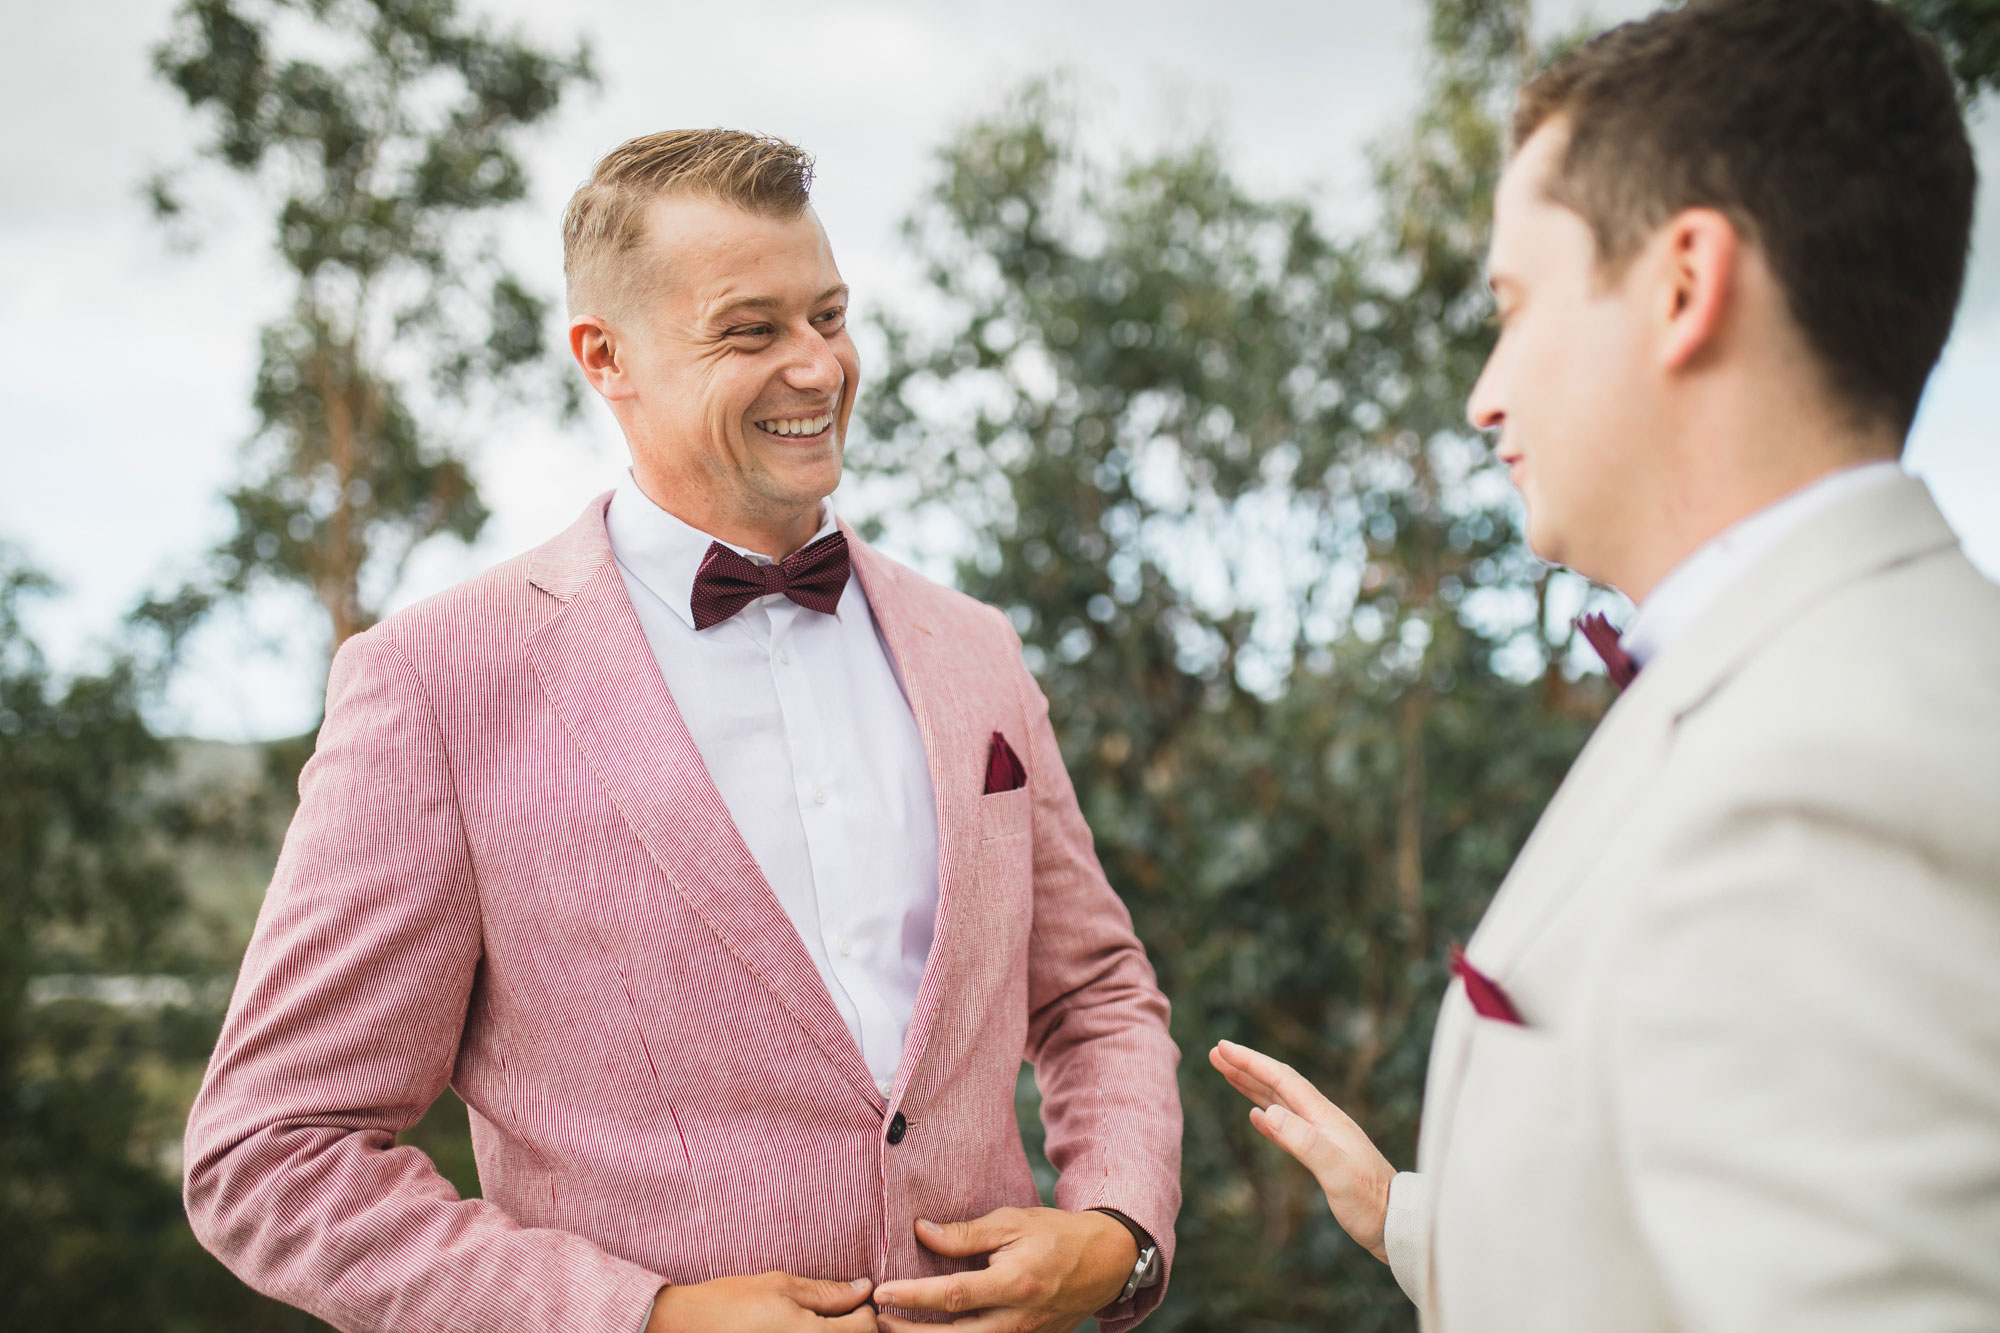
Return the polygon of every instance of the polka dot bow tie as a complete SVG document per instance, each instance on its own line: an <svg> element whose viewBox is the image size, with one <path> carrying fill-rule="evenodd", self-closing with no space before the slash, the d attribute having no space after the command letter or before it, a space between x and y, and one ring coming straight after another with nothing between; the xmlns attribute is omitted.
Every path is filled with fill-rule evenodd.
<svg viewBox="0 0 2000 1333"><path fill-rule="evenodd" d="M696 630L702 630L730 618L761 596L783 594L802 607L826 614L834 614L849 577L852 564L845 534L837 531L804 546L781 562L760 565L718 542L713 542L704 556L694 579L690 606Z"/></svg>

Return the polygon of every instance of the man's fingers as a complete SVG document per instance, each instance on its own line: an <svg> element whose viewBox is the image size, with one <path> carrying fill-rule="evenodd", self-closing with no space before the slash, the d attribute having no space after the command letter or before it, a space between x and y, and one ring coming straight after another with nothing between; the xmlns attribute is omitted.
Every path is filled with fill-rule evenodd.
<svg viewBox="0 0 2000 1333"><path fill-rule="evenodd" d="M941 1327L950 1327L962 1333L1016 1333L1023 1327L1021 1311L1016 1310L995 1310L985 1313L966 1316L942 1325L933 1323L920 1324L891 1313L883 1313L877 1317L881 1333L928 1333Z"/></svg>
<svg viewBox="0 0 2000 1333"><path fill-rule="evenodd" d="M1225 1041L1218 1046L1230 1061L1245 1073L1268 1086L1295 1111L1305 1114L1319 1104L1329 1104L1311 1083L1290 1066L1256 1050Z"/></svg>
<svg viewBox="0 0 2000 1333"><path fill-rule="evenodd" d="M990 1253L1015 1239L1018 1229L1010 1216L1013 1210L1000 1209L977 1218L957 1222L939 1223L921 1219L915 1223L915 1233L920 1242L935 1253L957 1258L967 1258Z"/></svg>
<svg viewBox="0 0 2000 1333"><path fill-rule="evenodd" d="M1212 1054L1211 1062L1233 1088L1259 1106L1267 1105L1279 1099L1276 1090L1235 1066Z"/></svg>
<svg viewBox="0 0 2000 1333"><path fill-rule="evenodd" d="M1316 1121L1344 1114L1309 1081L1288 1065L1253 1049L1225 1041L1216 1048L1231 1067L1270 1090L1270 1101L1282 1103L1295 1113Z"/></svg>
<svg viewBox="0 0 2000 1333"><path fill-rule="evenodd" d="M1324 1188L1330 1186L1325 1173L1337 1165L1338 1155L1324 1136L1310 1122L1280 1106L1275 1105L1269 1108L1254 1110L1249 1114L1253 1125L1267 1138L1282 1148L1313 1172Z"/></svg>
<svg viewBox="0 0 2000 1333"><path fill-rule="evenodd" d="M860 1307L868 1298L874 1286L869 1279L863 1278L848 1282L814 1279L791 1276L784 1289L787 1296L802 1308L823 1315L844 1315Z"/></svg>
<svg viewBox="0 0 2000 1333"><path fill-rule="evenodd" d="M875 1292L878 1306L909 1310L925 1310L957 1314L1008 1304L1005 1288L1006 1274L987 1269L918 1279L905 1279L883 1285Z"/></svg>
<svg viewBox="0 0 2000 1333"><path fill-rule="evenodd" d="M824 1323L826 1328L837 1333L877 1333L884 1324L872 1307L866 1305L849 1313L826 1319Z"/></svg>

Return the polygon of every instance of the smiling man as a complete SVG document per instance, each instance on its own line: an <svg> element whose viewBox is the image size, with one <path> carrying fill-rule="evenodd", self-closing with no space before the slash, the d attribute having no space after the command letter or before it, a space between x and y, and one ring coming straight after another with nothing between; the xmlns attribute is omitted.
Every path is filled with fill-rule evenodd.
<svg viewBox="0 0 2000 1333"><path fill-rule="evenodd" d="M1976 172L1951 81L1937 49L1876 0L1695 0L1586 42L1524 88L1495 208L1489 269L1502 329L1469 406L1523 493L1532 549L1631 595L1640 611L1621 643L1602 623L1591 628L1624 692L1585 747L1453 969L1431 1047L1415 1172L1398 1175L1356 1124L1289 1067L1227 1042L1210 1059L1255 1104L1253 1123L1312 1169L1349 1235L1390 1264L1432 1333L1863 1333L2000 1328L2000 593L1972 567L1925 487L1898 465L1926 380L1948 337L1964 274Z"/></svg>
<svg viewBox="0 0 2000 1333"><path fill-rule="evenodd" d="M1006 618L874 553L831 513L859 377L842 279L808 196L810 161L789 143L714 129L629 141L600 162L564 220L573 353L630 444L630 473L551 543L352 639L335 660L317 752L188 1134L187 1202L198 1235L248 1282L348 1330L686 1333L893 1329L949 1317L981 1333L1062 1333L1094 1314L1116 1333L1158 1304L1177 1211L1180 1119L1166 1001L1095 858L1037 688ZM394 1142L449 1084L469 1105L484 1199L460 1200L422 1154ZM1036 1064L1060 1208L1041 1208L1013 1115L1022 1058Z"/></svg>

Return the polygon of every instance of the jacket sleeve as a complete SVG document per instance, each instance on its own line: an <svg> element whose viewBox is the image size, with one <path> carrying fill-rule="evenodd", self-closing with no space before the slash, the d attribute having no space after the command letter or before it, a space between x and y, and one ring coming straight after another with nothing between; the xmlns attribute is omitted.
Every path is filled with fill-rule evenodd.
<svg viewBox="0 0 2000 1333"><path fill-rule="evenodd" d="M2000 880L1992 870L1923 851L1864 821L1798 808L1732 809L1673 838L1658 867L1670 889L1632 932L1610 993L1606 1086L1638 1224L1676 1306L1678 1325L1695 1333L1846 1333L1892 1328L2000 1328Z"/></svg>
<svg viewBox="0 0 2000 1333"><path fill-rule="evenodd" d="M1158 1243L1164 1271L1170 1269L1179 1204L1182 1117L1175 1075L1180 1053L1168 1033L1169 1007L1123 905L1099 865L1049 720L1047 699L1024 666L1018 674L1028 720L1029 753L1024 756L1032 807L1034 918L1030 947L1028 1058L1036 1067L1049 1160L1058 1169L1057 1204L1070 1211L1109 1207L1130 1217ZM1099 1316L1105 1333L1121 1333L1157 1307L1167 1286L1164 1280Z"/></svg>
<svg viewBox="0 0 2000 1333"><path fill-rule="evenodd" d="M395 1143L442 1092L451 1078L481 951L481 922L469 852L440 728L407 661L381 630L352 639L335 659L317 751L301 777L301 798L187 1130L185 1200L198 1239L249 1285L353 1333L500 1330L624 1333L641 1328L661 1279L569 1233L522 1227L489 1201L461 1199L420 1150Z"/></svg>
<svg viewBox="0 0 2000 1333"><path fill-rule="evenodd" d="M1417 1172L1400 1172L1391 1181L1384 1224L1384 1245L1392 1272L1405 1295L1422 1311L1428 1308L1433 1217L1430 1178Z"/></svg>

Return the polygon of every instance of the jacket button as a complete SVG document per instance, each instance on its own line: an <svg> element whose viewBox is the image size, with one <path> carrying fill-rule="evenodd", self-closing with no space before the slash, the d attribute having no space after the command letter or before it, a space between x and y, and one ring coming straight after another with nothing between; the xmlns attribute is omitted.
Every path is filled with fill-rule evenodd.
<svg viewBox="0 0 2000 1333"><path fill-rule="evenodd" d="M897 1112L889 1122L886 1137L888 1144L892 1146L900 1144L906 1136L909 1124L901 1112Z"/></svg>

